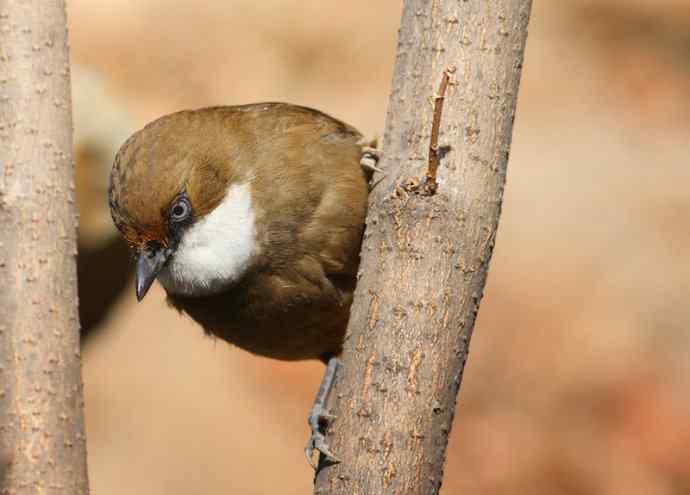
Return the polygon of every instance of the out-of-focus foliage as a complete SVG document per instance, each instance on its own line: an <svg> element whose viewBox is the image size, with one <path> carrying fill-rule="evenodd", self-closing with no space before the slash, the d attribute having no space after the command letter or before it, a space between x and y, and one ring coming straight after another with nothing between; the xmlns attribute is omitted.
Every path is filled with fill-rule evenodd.
<svg viewBox="0 0 690 495"><path fill-rule="evenodd" d="M114 156L120 145L135 128L132 117L127 110L127 104L109 92L103 75L75 63L72 68L72 90L76 197L79 219L78 256L77 260L80 319L83 343L106 317L130 279L129 268L129 256L126 244L122 240L111 222L107 199L107 193L109 174Z"/></svg>

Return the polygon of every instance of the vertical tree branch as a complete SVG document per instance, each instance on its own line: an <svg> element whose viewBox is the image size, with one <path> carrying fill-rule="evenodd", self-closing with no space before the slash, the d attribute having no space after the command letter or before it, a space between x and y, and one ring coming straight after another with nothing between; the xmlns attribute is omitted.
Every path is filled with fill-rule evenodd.
<svg viewBox="0 0 690 495"><path fill-rule="evenodd" d="M362 255L361 272L351 316L341 370L331 397L332 412L338 418L330 425L328 442L343 463L322 467L317 476L315 494L437 494L441 484L446 447L472 331L484 287L498 223L531 3L527 0L450 1L442 0L405 0L380 165L387 175L372 192ZM440 159L435 195L424 194L419 179L425 175L434 111L430 103L445 69L456 67L445 96L439 142L430 144L450 150Z"/></svg>
<svg viewBox="0 0 690 495"><path fill-rule="evenodd" d="M4 463L0 494L36 494L41 493L79 495L88 493L76 297L76 220L74 202L69 67L65 5L63 0L26 1L6 0L0 6L0 272L0 451Z"/></svg>

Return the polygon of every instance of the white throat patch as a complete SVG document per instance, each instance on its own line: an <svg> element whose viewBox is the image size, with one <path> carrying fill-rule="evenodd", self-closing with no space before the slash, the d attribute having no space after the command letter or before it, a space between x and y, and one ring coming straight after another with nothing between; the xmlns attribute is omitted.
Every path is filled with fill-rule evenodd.
<svg viewBox="0 0 690 495"><path fill-rule="evenodd" d="M158 275L158 280L170 294L200 296L218 293L241 277L249 267L251 260L258 248L256 241L255 217L252 209L250 188L250 184L230 185L224 198L216 208L187 229L172 257Z"/></svg>

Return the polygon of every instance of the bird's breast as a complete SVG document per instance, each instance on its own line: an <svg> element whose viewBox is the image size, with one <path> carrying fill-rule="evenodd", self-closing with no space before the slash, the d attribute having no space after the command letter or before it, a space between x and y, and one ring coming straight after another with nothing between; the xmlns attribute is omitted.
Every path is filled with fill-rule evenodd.
<svg viewBox="0 0 690 495"><path fill-rule="evenodd" d="M311 284L306 284L302 289L294 283L281 294L274 289L268 289L261 281L255 286L253 281L244 281L221 294L203 297L189 297L168 294L168 302L179 310L188 314L208 333L255 354L282 360L318 359L325 355L340 354L343 338L347 325L352 297L352 290L345 290L337 300ZM350 285L354 288L354 279Z"/></svg>

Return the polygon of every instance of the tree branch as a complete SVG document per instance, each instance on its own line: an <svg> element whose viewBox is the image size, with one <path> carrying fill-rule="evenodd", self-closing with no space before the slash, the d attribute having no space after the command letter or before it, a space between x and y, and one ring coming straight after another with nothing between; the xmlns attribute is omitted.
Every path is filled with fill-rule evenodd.
<svg viewBox="0 0 690 495"><path fill-rule="evenodd" d="M76 296L76 223L72 158L69 68L65 6L62 0L32 1L6 0L0 9L0 226L0 378L0 456L4 461L0 494L61 493L75 495L88 494Z"/></svg>
<svg viewBox="0 0 690 495"><path fill-rule="evenodd" d="M360 274L342 360L343 364L331 396L332 411L337 418L330 426L328 442L343 463L321 467L314 486L317 494L437 493L441 484L446 447L474 323L483 291L499 219L518 88L531 5L530 0L489 0L483 1L405 0L380 165L387 174L371 194ZM428 173L437 185L434 194L428 195L418 186L428 166L425 150L450 149ZM443 117L428 104L447 67L457 68L443 100ZM435 113L440 121L438 144L430 134Z"/></svg>

